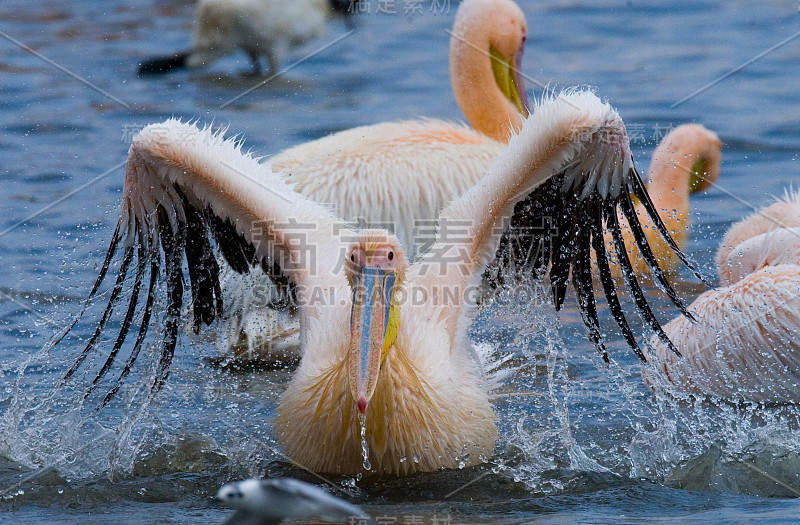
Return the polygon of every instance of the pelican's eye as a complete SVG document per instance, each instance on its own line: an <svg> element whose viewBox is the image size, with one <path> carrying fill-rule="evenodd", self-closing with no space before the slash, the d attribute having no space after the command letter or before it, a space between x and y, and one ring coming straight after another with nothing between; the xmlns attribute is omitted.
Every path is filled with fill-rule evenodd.
<svg viewBox="0 0 800 525"><path fill-rule="evenodd" d="M354 254L351 253L350 259L352 263L353 261L354 263Z"/></svg>
<svg viewBox="0 0 800 525"><path fill-rule="evenodd" d="M388 259L389 261L393 260L394 256L394 254L391 250L388 254Z"/></svg>

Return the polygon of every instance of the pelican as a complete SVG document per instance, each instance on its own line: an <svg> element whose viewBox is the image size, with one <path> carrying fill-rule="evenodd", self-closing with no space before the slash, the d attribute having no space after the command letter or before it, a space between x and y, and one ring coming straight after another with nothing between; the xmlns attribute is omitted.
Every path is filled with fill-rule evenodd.
<svg viewBox="0 0 800 525"><path fill-rule="evenodd" d="M391 228L401 241L409 258L414 260L418 247L428 241L423 230L431 230L438 213L447 202L473 185L484 175L490 163L502 150L511 135L519 130L528 112L528 101L520 68L527 34L527 24L523 11L512 0L465 0L458 8L451 35L449 57L451 84L457 103L472 126L432 119L389 122L353 128L283 151L269 159L272 168L285 173L295 190L314 200L332 204L340 216L349 221ZM226 270L222 287L231 309L217 335L217 345L223 353L233 350L251 357L257 354L271 358L297 354L299 329L293 314L264 306L284 303L282 295L268 284L268 278L255 272L243 277Z"/></svg>
<svg viewBox="0 0 800 525"><path fill-rule="evenodd" d="M205 67L222 57L241 49L249 55L255 75L260 73L260 56L267 56L271 73L277 73L281 62L292 48L297 47L312 39L324 37L328 20L335 14L349 15L352 4L351 0L294 0L290 2L282 2L278 0L199 0L195 9L191 50L165 57L152 58L141 63L138 71L140 75L165 73L177 68L194 68Z"/></svg>
<svg viewBox="0 0 800 525"><path fill-rule="evenodd" d="M505 236L534 233L545 248L538 271L548 270L559 308L571 275L590 340L604 353L592 282L591 251L595 252L603 290L619 324L630 331L609 271L602 230L604 220L626 253L615 211L620 204L631 222L636 222L630 192L643 202L659 230L669 237L635 169L624 124L616 111L589 91L579 90L543 98L504 152L492 163L485 176L442 210L434 245L411 264L398 238L384 229L351 230L327 208L292 190L282 175L241 150L241 145L210 130L172 120L145 128L133 140L128 156L120 219L89 301L95 296L119 247L123 253L115 284L95 333L63 378L68 382L97 346L125 286L128 269L137 260L128 307L115 342L87 391L98 388L121 350L142 296L146 297L141 328L128 359L102 403L111 399L130 372L146 334L157 293L166 291L160 354L149 392L154 396L167 380L178 337L183 296L183 259L188 266L194 326L211 322L223 311L218 269L211 238L230 265L244 272L254 264L274 268L295 287L301 328L302 359L278 405L273 431L289 457L314 471L352 475L362 472L396 475L473 465L492 454L497 436L496 419L467 329L475 312L475 291ZM619 257L637 310L671 346L651 310L626 257ZM638 234L635 240L647 258L646 239ZM545 216L552 220L552 229L539 226ZM649 256L654 273L659 264Z"/></svg>
<svg viewBox="0 0 800 525"><path fill-rule="evenodd" d="M670 131L659 144L652 156L649 172L647 190L662 220L667 226L673 239L682 250L685 245L688 236L689 220L689 195L706 190L719 178L722 144L716 133L698 124L684 124ZM640 218L643 230L660 266L666 271L673 271L678 267L679 257L663 239L652 223L648 220L646 211L641 203L636 205L636 215ZM629 251L629 257L638 275L648 275L648 267L632 240L633 234L624 217L619 216ZM608 249L613 252L613 240L610 234L606 234ZM615 276L620 276L619 267L615 265L611 267Z"/></svg>
<svg viewBox="0 0 800 525"><path fill-rule="evenodd" d="M697 394L764 403L800 402L800 347L798 343L798 331L800 327L800 192L794 192L732 226L723 239L717 257L721 287L703 293L690 307L698 322L689 324L678 318L667 324L664 329L683 355L684 359L674 359L659 341L652 341L652 347L664 376L680 390Z"/></svg>

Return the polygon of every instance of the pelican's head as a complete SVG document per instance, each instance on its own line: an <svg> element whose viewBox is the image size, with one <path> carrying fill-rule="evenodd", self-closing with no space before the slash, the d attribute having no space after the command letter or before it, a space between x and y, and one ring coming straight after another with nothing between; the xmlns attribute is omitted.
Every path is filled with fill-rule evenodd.
<svg viewBox="0 0 800 525"><path fill-rule="evenodd" d="M685 183L687 178L689 193L695 193L707 189L718 179L720 171L722 143L716 133L698 124L684 124L673 129L660 143L653 155L654 169L659 169L659 162L667 169L673 171L677 177ZM680 167L677 171L674 166Z"/></svg>
<svg viewBox="0 0 800 525"><path fill-rule="evenodd" d="M383 359L394 341L399 323L399 306L395 302L395 292L403 282L408 263L400 244L394 235L384 230L364 230L349 248L346 255L346 274L353 293L351 316L351 333L348 357L348 373L351 392L360 412L365 413L367 405L374 392Z"/></svg>
<svg viewBox="0 0 800 525"><path fill-rule="evenodd" d="M514 105L519 113L526 118L529 114L529 107L522 74L522 61L527 35L527 25L524 15L521 10L515 3L508 0L494 0L495 10L491 18L492 27L489 36L489 50L494 78L497 85L503 93Z"/></svg>
<svg viewBox="0 0 800 525"><path fill-rule="evenodd" d="M522 74L522 59L527 36L527 24L524 13L512 0L464 0L459 7L454 24L450 44L450 71L452 87L460 107L474 128L499 140L507 141L509 124L518 132L529 113L529 107ZM493 78L495 86L490 86L489 78Z"/></svg>

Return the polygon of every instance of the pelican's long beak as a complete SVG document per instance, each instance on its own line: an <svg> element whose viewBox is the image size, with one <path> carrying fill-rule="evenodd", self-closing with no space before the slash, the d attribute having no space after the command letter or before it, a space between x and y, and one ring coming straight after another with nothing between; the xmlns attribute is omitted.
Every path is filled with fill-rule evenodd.
<svg viewBox="0 0 800 525"><path fill-rule="evenodd" d="M366 267L352 278L353 298L351 316L351 333L349 359L349 375L351 392L361 413L365 413L367 405L373 394L376 386L387 334L387 326L389 322L392 296L396 281L396 274L374 267Z"/></svg>
<svg viewBox="0 0 800 525"><path fill-rule="evenodd" d="M494 47L490 47L491 63L495 80L499 88L503 93L515 106L520 113L525 117L529 116L529 109L527 96L521 71L521 66L524 49L524 43L513 56L506 58L498 51Z"/></svg>

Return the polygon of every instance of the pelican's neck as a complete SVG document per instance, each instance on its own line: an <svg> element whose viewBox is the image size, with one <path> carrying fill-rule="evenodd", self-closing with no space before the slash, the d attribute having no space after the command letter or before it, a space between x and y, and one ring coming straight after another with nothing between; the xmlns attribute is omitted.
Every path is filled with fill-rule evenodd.
<svg viewBox="0 0 800 525"><path fill-rule="evenodd" d="M800 228L779 228L746 239L729 251L726 260L719 263L719 273L722 286L736 283L748 275L766 266L775 266L783 264L790 264L795 265L800 263Z"/></svg>
<svg viewBox="0 0 800 525"><path fill-rule="evenodd" d="M473 31L468 26L463 33L451 38L449 64L451 84L456 100L463 113L474 129L500 142L507 143L512 131L518 132L524 121L514 104L504 95L496 83L492 68L490 54L490 43L487 34Z"/></svg>
<svg viewBox="0 0 800 525"><path fill-rule="evenodd" d="M650 170L648 192L659 209L672 210L681 215L687 215L689 207L689 194L701 191L712 185L719 175L721 142L715 133L697 124L686 124L679 127L669 133L658 146L653 154Z"/></svg>
<svg viewBox="0 0 800 525"><path fill-rule="evenodd" d="M675 149L671 143L661 143L654 153L651 164L647 189L652 200L662 219L671 231L677 233L686 231L688 224L690 181L692 170L698 158L696 154L680 149Z"/></svg>
<svg viewBox="0 0 800 525"><path fill-rule="evenodd" d="M364 473L359 415L358 407L352 395L347 372L347 359L344 355L340 362L325 370L304 370L304 362L283 397L275 423L276 429L289 457L315 471L353 474ZM415 367L402 350L393 346L382 363L375 392L362 419L365 426L364 436L372 468L380 473L397 474L439 468L429 457L421 464L412 460L414 456L423 457L426 453L427 422L441 420L429 412L437 406L427 384L419 375ZM408 402L408 392L413 392L414 402Z"/></svg>
<svg viewBox="0 0 800 525"><path fill-rule="evenodd" d="M402 328L381 366L375 391L367 407L364 436L372 471L381 474L400 474L458 467L460 461L469 466L480 462L481 455L491 454L496 436L493 411L471 360L459 360L442 367L427 353L410 349L422 346L427 347L444 334L429 326L410 334ZM347 372L347 359L342 345L338 360L326 366L321 353L307 352L281 400L275 421L275 429L288 457L314 471L354 475L360 473L365 475L358 407L352 395Z"/></svg>

